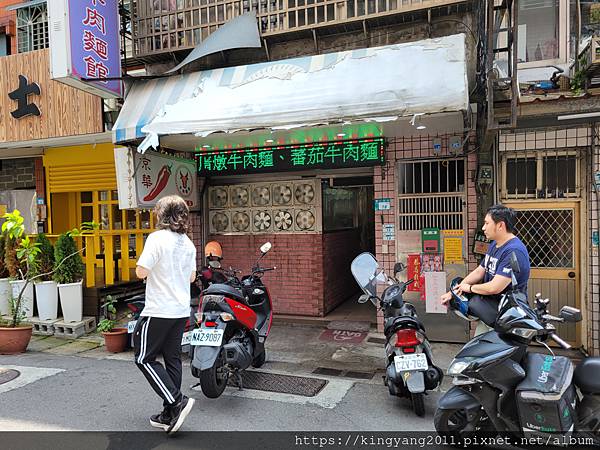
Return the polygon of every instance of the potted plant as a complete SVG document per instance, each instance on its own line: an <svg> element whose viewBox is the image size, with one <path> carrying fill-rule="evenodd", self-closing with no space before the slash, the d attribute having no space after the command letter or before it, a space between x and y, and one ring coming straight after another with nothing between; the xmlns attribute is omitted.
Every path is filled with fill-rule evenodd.
<svg viewBox="0 0 600 450"><path fill-rule="evenodd" d="M8 272L6 266L4 262L5 246L5 235L0 233L0 316L6 315L10 314L9 302L10 294L10 288Z"/></svg>
<svg viewBox="0 0 600 450"><path fill-rule="evenodd" d="M32 336L32 325L23 323L27 316L27 308L33 309L33 305L26 304L25 292L32 280L32 274L37 255L39 251L38 244L33 243L28 236L23 237L24 231L23 218L17 209L11 213L7 213L2 217L6 220L2 225L2 234L6 237L7 247L7 266L11 265L10 270L17 270L22 282L14 295L10 293L9 301L10 311L10 320L0 323L0 354L12 354L24 352Z"/></svg>
<svg viewBox="0 0 600 450"><path fill-rule="evenodd" d="M83 297L82 282L84 270L84 265L72 235L72 231L60 235L54 247L54 253L55 261L62 261L67 255L74 254L74 256L55 268L53 278L57 283L60 301L64 322L78 322L82 321L83 315Z"/></svg>
<svg viewBox="0 0 600 450"><path fill-rule="evenodd" d="M34 313L34 296L33 285L25 282L25 277L29 270L35 270L35 258L28 262L25 261L18 256L18 251L23 239L24 229L24 218L16 208L13 212L4 214L5 222L2 227L2 234L5 235L5 246L4 261L9 276L10 294L14 299L18 297L21 290L23 290L20 313L24 314L26 318L32 318ZM32 244L32 241L27 241L27 245Z"/></svg>
<svg viewBox="0 0 600 450"><path fill-rule="evenodd" d="M52 273L55 265L54 260L54 249L50 241L45 234L41 233L36 238L36 242L39 246L40 251L37 258L37 263L34 268L34 275L41 275L36 279L35 286L35 293L39 318L41 320L53 320L57 319L58 302L58 294L57 283L52 278Z"/></svg>
<svg viewBox="0 0 600 450"><path fill-rule="evenodd" d="M106 347L108 352L116 353L124 351L127 345L127 341L128 337L127 328L116 327L117 321L117 312L115 306L116 301L112 296L108 295L105 302L102 306L105 311L105 318L100 321L97 328L102 334L105 340Z"/></svg>

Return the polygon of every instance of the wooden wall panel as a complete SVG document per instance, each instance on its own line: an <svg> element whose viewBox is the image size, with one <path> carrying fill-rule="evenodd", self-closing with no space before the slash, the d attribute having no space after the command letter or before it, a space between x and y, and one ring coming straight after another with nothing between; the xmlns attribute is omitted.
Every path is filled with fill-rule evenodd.
<svg viewBox="0 0 600 450"><path fill-rule="evenodd" d="M0 142L15 142L85 134L98 133L103 131L101 98L50 79L49 58L49 49L8 56L0 58ZM30 116L15 120L10 113L16 109L17 103L9 98L7 94L18 87L18 74L26 76L30 82L36 82L40 86L41 96L30 96L30 102L34 102L41 111L41 116Z"/></svg>

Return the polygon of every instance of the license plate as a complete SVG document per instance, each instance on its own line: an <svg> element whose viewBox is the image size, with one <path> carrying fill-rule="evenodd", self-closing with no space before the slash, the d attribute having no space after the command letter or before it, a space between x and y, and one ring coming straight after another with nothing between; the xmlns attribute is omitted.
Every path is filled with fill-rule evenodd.
<svg viewBox="0 0 600 450"><path fill-rule="evenodd" d="M137 324L137 320L133 320L135 321L129 321L127 326L127 330L129 334L133 333L136 325Z"/></svg>
<svg viewBox="0 0 600 450"><path fill-rule="evenodd" d="M192 331L186 331L188 332L184 332L182 338L181 345L187 345L191 343L192 335Z"/></svg>
<svg viewBox="0 0 600 450"><path fill-rule="evenodd" d="M423 371L428 369L428 365L426 356L423 352L418 354L400 355L394 356L394 361L397 372L416 371Z"/></svg>
<svg viewBox="0 0 600 450"><path fill-rule="evenodd" d="M193 330L191 340L191 345L202 346L220 346L222 341L224 330L220 329L211 329L201 328Z"/></svg>

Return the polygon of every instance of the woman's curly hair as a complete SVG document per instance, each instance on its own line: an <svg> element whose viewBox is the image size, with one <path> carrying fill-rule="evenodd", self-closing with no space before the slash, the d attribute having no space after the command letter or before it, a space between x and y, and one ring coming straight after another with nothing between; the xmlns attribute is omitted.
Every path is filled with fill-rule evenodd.
<svg viewBox="0 0 600 450"><path fill-rule="evenodd" d="M160 199L155 206L154 211L157 217L157 222L156 227L159 229L170 229L171 231L183 234L187 233L189 228L189 208L185 201L180 197L176 195L171 195Z"/></svg>

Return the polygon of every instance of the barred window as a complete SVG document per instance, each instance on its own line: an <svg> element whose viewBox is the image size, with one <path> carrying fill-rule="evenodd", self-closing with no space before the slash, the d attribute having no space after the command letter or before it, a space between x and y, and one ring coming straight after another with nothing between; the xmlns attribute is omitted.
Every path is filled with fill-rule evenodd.
<svg viewBox="0 0 600 450"><path fill-rule="evenodd" d="M49 47L47 5L44 3L33 6L28 6L17 9L17 41L18 53L23 53L36 50L44 49Z"/></svg>

